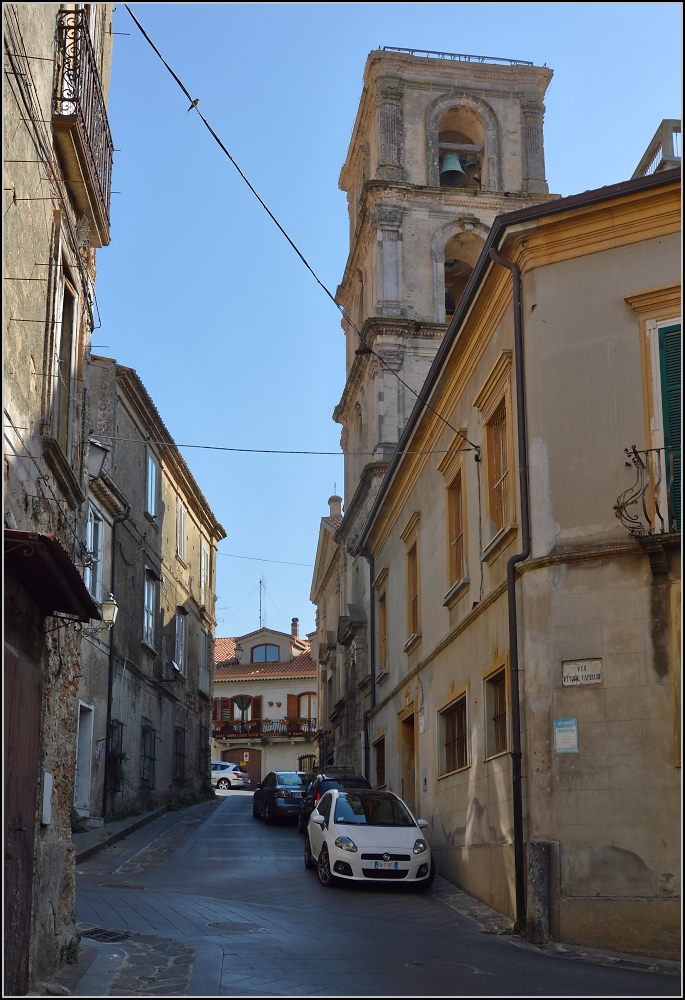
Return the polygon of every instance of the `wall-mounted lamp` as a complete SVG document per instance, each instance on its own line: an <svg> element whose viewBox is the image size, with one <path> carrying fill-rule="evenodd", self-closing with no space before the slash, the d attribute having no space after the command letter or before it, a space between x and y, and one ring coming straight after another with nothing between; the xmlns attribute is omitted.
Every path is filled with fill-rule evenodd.
<svg viewBox="0 0 685 1000"><path fill-rule="evenodd" d="M58 619L58 623L54 626L45 630L46 633L57 630L62 627L67 627L72 628L83 635L91 635L105 631L110 631L115 623L118 612L118 605L111 592L107 599L102 602L100 606L101 612L101 623L96 626L90 626L84 627L80 620L71 618L65 618L55 615Z"/></svg>
<svg viewBox="0 0 685 1000"><path fill-rule="evenodd" d="M244 651L242 645L238 644L235 649L235 658L238 663L240 663L242 659L243 653Z"/></svg>
<svg viewBox="0 0 685 1000"><path fill-rule="evenodd" d="M96 480L100 477L103 469L104 463L110 449L104 447L95 438L90 438L88 454L88 473L90 478Z"/></svg>

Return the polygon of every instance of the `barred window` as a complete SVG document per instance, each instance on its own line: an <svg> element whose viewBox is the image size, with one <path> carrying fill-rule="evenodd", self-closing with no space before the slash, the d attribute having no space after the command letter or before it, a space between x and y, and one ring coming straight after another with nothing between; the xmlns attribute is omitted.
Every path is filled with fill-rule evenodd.
<svg viewBox="0 0 685 1000"><path fill-rule="evenodd" d="M185 742L186 732L184 728L180 727L175 727L174 732L173 767L173 780L177 782L183 783L185 779Z"/></svg>
<svg viewBox="0 0 685 1000"><path fill-rule="evenodd" d="M492 756L507 750L507 715L506 682L505 670L501 669L495 674L488 678L486 682L486 710L487 714L486 751L487 756Z"/></svg>
<svg viewBox="0 0 685 1000"><path fill-rule="evenodd" d="M466 695L440 714L441 742L441 773L446 774L464 768L468 765L467 740L467 726Z"/></svg>
<svg viewBox="0 0 685 1000"><path fill-rule="evenodd" d="M108 791L115 794L121 791L123 784L125 756L123 749L123 731L124 725L120 720L112 719L110 723L109 738Z"/></svg>
<svg viewBox="0 0 685 1000"><path fill-rule="evenodd" d="M155 786L156 740L156 730L149 726L143 725L142 729L141 738L140 775L142 786L152 790Z"/></svg>

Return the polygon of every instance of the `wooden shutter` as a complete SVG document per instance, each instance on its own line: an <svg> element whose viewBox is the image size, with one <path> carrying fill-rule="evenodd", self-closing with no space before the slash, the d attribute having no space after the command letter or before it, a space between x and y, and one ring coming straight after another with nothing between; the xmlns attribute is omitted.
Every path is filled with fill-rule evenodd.
<svg viewBox="0 0 685 1000"><path fill-rule="evenodd" d="M676 324L659 329L659 347L665 446L677 449L667 454L667 468L671 485L669 497L673 516L676 523L676 530L680 531L681 513L681 486L680 482L681 462L681 324Z"/></svg>
<svg viewBox="0 0 685 1000"><path fill-rule="evenodd" d="M297 719L299 716L299 703L298 696L293 694L287 694L287 717L290 719Z"/></svg>
<svg viewBox="0 0 685 1000"><path fill-rule="evenodd" d="M252 702L251 706L252 710L252 721L260 721L262 717L262 696L257 696L252 698Z"/></svg>

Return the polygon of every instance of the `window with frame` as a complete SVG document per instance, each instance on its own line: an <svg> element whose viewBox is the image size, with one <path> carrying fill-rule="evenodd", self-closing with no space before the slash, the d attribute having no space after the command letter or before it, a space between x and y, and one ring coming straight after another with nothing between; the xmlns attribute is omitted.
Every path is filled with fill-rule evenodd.
<svg viewBox="0 0 685 1000"><path fill-rule="evenodd" d="M205 694L209 694L209 675L207 653L207 633L201 627L199 637L198 662L199 681L198 683L200 691Z"/></svg>
<svg viewBox="0 0 685 1000"><path fill-rule="evenodd" d="M387 595L385 590L378 597L378 655L379 659L378 666L381 671L387 671L388 667L387 602Z"/></svg>
<svg viewBox="0 0 685 1000"><path fill-rule="evenodd" d="M155 786L156 744L156 730L152 727L148 725L143 725L141 732L140 778L142 786L152 790Z"/></svg>
<svg viewBox="0 0 685 1000"><path fill-rule="evenodd" d="M88 590L96 601L100 601L102 592L103 523L103 519L93 506L89 506L86 527L86 546L87 550L86 563L84 569L84 582Z"/></svg>
<svg viewBox="0 0 685 1000"><path fill-rule="evenodd" d="M185 753L186 731L184 727L174 727L174 734L173 765L173 781L181 783L185 782Z"/></svg>
<svg viewBox="0 0 685 1000"><path fill-rule="evenodd" d="M174 656L174 662L181 673L186 673L186 614L182 609L178 609L175 618L175 633Z"/></svg>
<svg viewBox="0 0 685 1000"><path fill-rule="evenodd" d="M278 645L268 644L262 644L252 648L251 655L251 662L255 663L272 662L279 662L280 652Z"/></svg>
<svg viewBox="0 0 685 1000"><path fill-rule="evenodd" d="M489 514L493 537L511 522L511 514L509 498L509 476L508 419L506 400L503 399L486 424Z"/></svg>
<svg viewBox="0 0 685 1000"><path fill-rule="evenodd" d="M374 743L375 765L375 771L376 787L380 787L386 784L385 749L385 738L383 737Z"/></svg>
<svg viewBox="0 0 685 1000"><path fill-rule="evenodd" d="M146 513L152 518L156 518L157 514L157 500L159 476L159 467L156 459L150 451L148 451L147 460L147 478L146 501Z"/></svg>
<svg viewBox="0 0 685 1000"><path fill-rule="evenodd" d="M506 751L508 746L508 731L506 677L506 671L503 667L485 680L486 741L486 757L491 757Z"/></svg>
<svg viewBox="0 0 685 1000"><path fill-rule="evenodd" d="M315 692L306 692L299 695L299 718L314 723L315 728L317 705L317 696Z"/></svg>
<svg viewBox="0 0 685 1000"><path fill-rule="evenodd" d="M448 540L449 548L448 552L449 578L450 585L456 584L465 577L464 511L463 469L459 468L447 488L448 526Z"/></svg>
<svg viewBox="0 0 685 1000"><path fill-rule="evenodd" d="M143 629L143 640L151 649L155 650L155 634L157 591L156 580L154 575L146 569L144 583L144 606Z"/></svg>
<svg viewBox="0 0 685 1000"><path fill-rule="evenodd" d="M210 566L209 559L209 549L203 541L201 545L200 562L200 605L206 607L209 594L209 570Z"/></svg>
<svg viewBox="0 0 685 1000"><path fill-rule="evenodd" d="M465 694L455 702L442 711L439 716L440 728L440 774L444 775L468 767L467 699Z"/></svg>
<svg viewBox="0 0 685 1000"><path fill-rule="evenodd" d="M55 349L56 376L53 380L53 432L65 455L71 458L71 450L73 431L73 404L76 398L75 361L78 315L78 295L68 276L63 263L57 303L56 325L59 332L59 342Z"/></svg>
<svg viewBox="0 0 685 1000"><path fill-rule="evenodd" d="M407 552L407 597L408 619L408 632L410 636L418 634L419 628L419 587L418 556L417 542L415 540L410 546Z"/></svg>
<svg viewBox="0 0 685 1000"><path fill-rule="evenodd" d="M681 368L682 334L680 322L658 325L659 367L663 424L665 480L666 486L669 530L681 531L681 484L682 372Z"/></svg>
<svg viewBox="0 0 685 1000"><path fill-rule="evenodd" d="M177 505L177 554L180 559L185 562L186 558L187 511L179 498Z"/></svg>

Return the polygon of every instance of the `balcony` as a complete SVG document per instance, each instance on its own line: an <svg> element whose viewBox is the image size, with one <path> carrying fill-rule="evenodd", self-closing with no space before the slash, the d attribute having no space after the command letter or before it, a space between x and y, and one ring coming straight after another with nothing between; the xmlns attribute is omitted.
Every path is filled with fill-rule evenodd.
<svg viewBox="0 0 685 1000"><path fill-rule="evenodd" d="M90 226L90 246L97 247L108 245L110 224L109 216L113 147L96 59L90 37L86 9L65 9L58 12L58 40L57 67L52 119L55 142L64 172L64 177L78 213L87 219Z"/></svg>
<svg viewBox="0 0 685 1000"><path fill-rule="evenodd" d="M317 724L316 719L289 719L285 718L276 720L255 720L243 722L233 721L214 722L212 728L212 735L214 739L242 740L267 738L284 739L304 738L312 735L317 732Z"/></svg>
<svg viewBox="0 0 685 1000"><path fill-rule="evenodd" d="M681 452L679 446L640 450L633 446L624 450L628 460L625 464L635 470L635 483L619 496L614 508L617 517L633 536L639 538L680 533L681 511L680 475L681 471Z"/></svg>
<svg viewBox="0 0 685 1000"><path fill-rule="evenodd" d="M632 177L635 178L652 174L658 171L680 166L681 160L680 144L681 140L681 121L668 119L663 120L640 162Z"/></svg>

